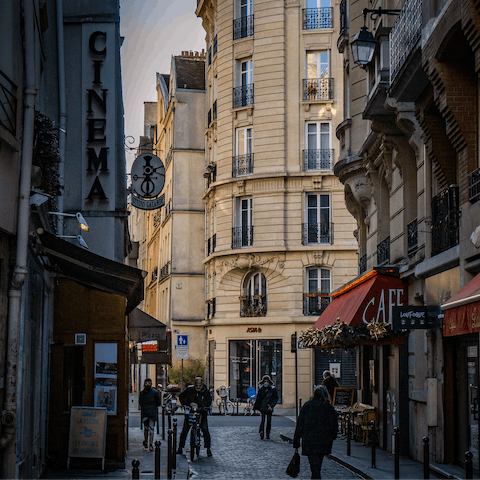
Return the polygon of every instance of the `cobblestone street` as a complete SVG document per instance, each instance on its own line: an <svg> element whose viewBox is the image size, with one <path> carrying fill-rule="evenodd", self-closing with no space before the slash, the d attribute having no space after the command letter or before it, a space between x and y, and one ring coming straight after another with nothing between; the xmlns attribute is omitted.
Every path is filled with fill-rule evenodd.
<svg viewBox="0 0 480 480"><path fill-rule="evenodd" d="M212 427L209 429L212 436L212 447L213 457L208 458L202 445L200 457L191 464L192 478L199 479L274 479L291 478L284 472L294 452L292 445L280 439L279 434L279 429L272 428L271 440L260 440L257 426ZM322 468L322 479L355 479L359 477L335 462L326 458ZM301 456L301 470L298 479L310 479L310 472L307 457ZM183 452L188 456L188 446Z"/></svg>

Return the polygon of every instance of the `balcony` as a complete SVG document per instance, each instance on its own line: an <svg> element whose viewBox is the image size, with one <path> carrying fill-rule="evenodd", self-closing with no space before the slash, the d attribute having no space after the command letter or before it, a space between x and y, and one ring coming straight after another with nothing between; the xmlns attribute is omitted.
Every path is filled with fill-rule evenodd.
<svg viewBox="0 0 480 480"><path fill-rule="evenodd" d="M253 246L253 226L247 226L245 227L234 227L232 230L232 249Z"/></svg>
<svg viewBox="0 0 480 480"><path fill-rule="evenodd" d="M333 7L324 7L322 8L306 8L302 10L303 14L303 30L324 29L333 28Z"/></svg>
<svg viewBox="0 0 480 480"><path fill-rule="evenodd" d="M330 293L323 294L311 293L304 293L303 312L304 316L320 316L330 303Z"/></svg>
<svg viewBox="0 0 480 480"><path fill-rule="evenodd" d="M207 189L210 185L210 184L216 181L216 166L217 165L212 162L207 165L206 170L204 174L204 177L207 181Z"/></svg>
<svg viewBox="0 0 480 480"><path fill-rule="evenodd" d="M233 161L232 176L235 177L253 174L253 169L254 153L243 155L233 157Z"/></svg>
<svg viewBox="0 0 480 480"><path fill-rule="evenodd" d="M319 244L333 244L334 223L303 223L302 226L303 233L302 238L302 245Z"/></svg>
<svg viewBox="0 0 480 480"><path fill-rule="evenodd" d="M386 237L381 243L377 245L377 266L380 266L390 264L390 237Z"/></svg>
<svg viewBox="0 0 480 480"><path fill-rule="evenodd" d="M310 149L308 150L303 150L304 170L305 171L332 170L333 149L316 149L312 150Z"/></svg>
<svg viewBox="0 0 480 480"><path fill-rule="evenodd" d="M267 310L267 299L266 295L248 295L239 297L240 301L240 317L262 317L266 316Z"/></svg>
<svg viewBox="0 0 480 480"><path fill-rule="evenodd" d="M432 256L436 255L453 247L459 243L459 221L460 217L459 202L459 189L458 185L452 185L436 196L432 200Z"/></svg>
<svg viewBox="0 0 480 480"><path fill-rule="evenodd" d="M171 198L165 205L165 219L169 216L172 210L173 206L173 203Z"/></svg>
<svg viewBox="0 0 480 480"><path fill-rule="evenodd" d="M0 124L13 135L16 136L17 101L16 96L17 86L0 70Z"/></svg>
<svg viewBox="0 0 480 480"><path fill-rule="evenodd" d="M407 225L407 251L408 255L413 255L417 252L418 248L418 223L416 219Z"/></svg>
<svg viewBox="0 0 480 480"><path fill-rule="evenodd" d="M254 104L254 84L245 85L233 88L233 108L239 108L248 106Z"/></svg>
<svg viewBox="0 0 480 480"><path fill-rule="evenodd" d="M326 101L333 100L334 96L333 86L334 84L333 78L325 78L303 79L303 101Z"/></svg>
<svg viewBox="0 0 480 480"><path fill-rule="evenodd" d="M162 279L169 275L171 272L170 266L170 262L169 260L160 270L160 279Z"/></svg>
<svg viewBox="0 0 480 480"><path fill-rule="evenodd" d="M359 274L363 274L367 269L367 258L366 254L359 258Z"/></svg>
<svg viewBox="0 0 480 480"><path fill-rule="evenodd" d="M207 319L211 319L215 316L216 310L216 298L213 298L206 301L206 315Z"/></svg>
<svg viewBox="0 0 480 480"><path fill-rule="evenodd" d="M212 255L210 254L214 253L216 246L216 234L215 234L207 240L207 256Z"/></svg>
<svg viewBox="0 0 480 480"><path fill-rule="evenodd" d="M404 4L402 9L389 35L390 51L390 82L393 82L399 72L417 43L421 37L422 23L422 0L407 0Z"/></svg>
<svg viewBox="0 0 480 480"><path fill-rule="evenodd" d="M249 37L254 35L254 15L249 15L247 16L241 17L233 21L233 39L236 40Z"/></svg>
<svg viewBox="0 0 480 480"><path fill-rule="evenodd" d="M480 168L478 168L469 174L469 200L472 204L473 203L480 199Z"/></svg>

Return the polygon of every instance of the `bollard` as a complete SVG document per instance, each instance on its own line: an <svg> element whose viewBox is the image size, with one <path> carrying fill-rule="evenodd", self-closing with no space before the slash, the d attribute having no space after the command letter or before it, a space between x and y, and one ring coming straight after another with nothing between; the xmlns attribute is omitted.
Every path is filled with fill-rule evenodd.
<svg viewBox="0 0 480 480"><path fill-rule="evenodd" d="M156 426L156 430L157 436L160 432L159 431L159 418L158 411L157 409L157 415Z"/></svg>
<svg viewBox="0 0 480 480"><path fill-rule="evenodd" d="M376 444L375 446L376 438L376 433L375 422L373 419L370 423L371 427L370 436L371 434L371 446L372 450L371 455L371 468L375 469L376 467Z"/></svg>
<svg viewBox="0 0 480 480"><path fill-rule="evenodd" d="M154 474L155 474L154 478L156 479L160 479L161 463L161 453L160 449L161 443L159 440L155 441L155 470Z"/></svg>
<svg viewBox="0 0 480 480"><path fill-rule="evenodd" d="M133 468L132 469L132 479L139 479L139 467L140 463L138 459L134 459L131 463Z"/></svg>
<svg viewBox="0 0 480 480"><path fill-rule="evenodd" d="M346 455L349 456L351 456L351 416L348 412L348 414L346 414L346 421L347 423L346 427L347 433L347 451Z"/></svg>
<svg viewBox="0 0 480 480"><path fill-rule="evenodd" d="M400 453L399 448L400 450L399 431L399 427L394 427L394 476L395 480L397 480L400 478L399 473L399 465Z"/></svg>
<svg viewBox="0 0 480 480"><path fill-rule="evenodd" d="M173 435L172 454L172 460L173 458L172 466L173 470L176 470L176 463L177 439L177 420L175 417L173 420Z"/></svg>
<svg viewBox="0 0 480 480"><path fill-rule="evenodd" d="M302 406L302 399L299 399L299 412L301 410Z"/></svg>
<svg viewBox="0 0 480 480"><path fill-rule="evenodd" d="M424 479L429 479L429 440L428 436L424 436L423 438L424 456Z"/></svg>
<svg viewBox="0 0 480 480"><path fill-rule="evenodd" d="M466 450L465 455L465 468L466 474L465 478L468 480L473 478L473 456L472 452Z"/></svg>
<svg viewBox="0 0 480 480"><path fill-rule="evenodd" d="M172 479L172 439L173 433L171 429L168 429L167 436L168 437L167 444L167 479L170 480Z"/></svg>
<svg viewBox="0 0 480 480"><path fill-rule="evenodd" d="M162 440L165 440L165 407L163 404L162 409Z"/></svg>
<svg viewBox="0 0 480 480"><path fill-rule="evenodd" d="M171 419L172 415L171 412L168 412L168 429L172 429L172 417Z"/></svg>

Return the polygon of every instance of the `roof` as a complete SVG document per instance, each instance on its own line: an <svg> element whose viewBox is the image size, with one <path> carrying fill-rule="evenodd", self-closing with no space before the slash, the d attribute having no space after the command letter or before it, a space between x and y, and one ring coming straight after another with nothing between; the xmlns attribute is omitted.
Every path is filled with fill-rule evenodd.
<svg viewBox="0 0 480 480"><path fill-rule="evenodd" d="M205 90L205 58L197 56L188 57L182 56L174 57L176 80L176 87L181 89L200 90Z"/></svg>

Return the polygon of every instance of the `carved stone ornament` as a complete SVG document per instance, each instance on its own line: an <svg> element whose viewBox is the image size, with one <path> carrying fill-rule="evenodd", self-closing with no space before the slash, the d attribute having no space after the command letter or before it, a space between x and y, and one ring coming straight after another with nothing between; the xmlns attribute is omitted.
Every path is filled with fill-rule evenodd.
<svg viewBox="0 0 480 480"><path fill-rule="evenodd" d="M262 267L271 271L277 271L281 274L285 267L284 262L277 257L262 257L261 255L249 254L241 254L233 257L229 260L222 261L220 271L222 280L226 274L235 269L247 270ZM219 271L217 267L216 271Z"/></svg>

